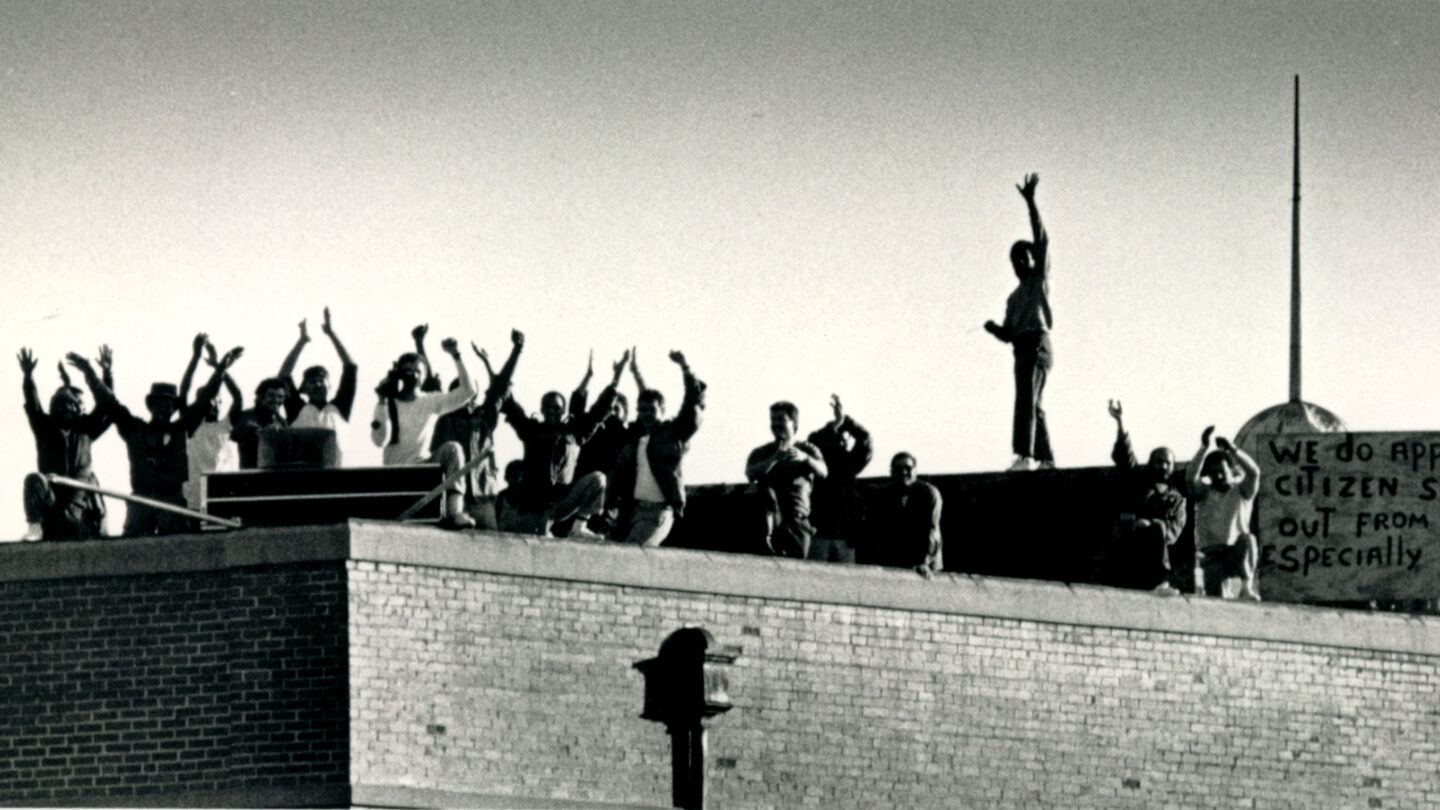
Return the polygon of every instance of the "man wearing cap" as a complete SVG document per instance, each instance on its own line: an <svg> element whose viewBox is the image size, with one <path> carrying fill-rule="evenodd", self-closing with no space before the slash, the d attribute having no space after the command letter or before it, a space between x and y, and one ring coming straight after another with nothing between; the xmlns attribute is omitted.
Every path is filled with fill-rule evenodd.
<svg viewBox="0 0 1440 810"><path fill-rule="evenodd" d="M329 397L329 374L323 366L314 365L304 371L298 390L293 387L292 374L301 352L309 341L306 320L299 323L300 334L295 345L283 361L278 377L291 383L285 406L290 426L297 428L317 428L338 431L341 424L348 423L356 391L357 367L333 330L329 310L326 306L322 330L330 339L342 364L340 382L333 399ZM336 465L340 465L338 442L336 449Z"/></svg>
<svg viewBox="0 0 1440 810"><path fill-rule="evenodd" d="M42 409L33 375L37 363L30 349L22 349L18 357L23 375L24 408L36 443L38 472L27 475L24 482L24 505L28 527L24 540L84 540L102 536L103 502L96 494L49 482L44 476L50 473L96 484L92 466L91 443L110 427L110 413L97 406L88 413L84 413L81 389L65 384L52 397L48 413ZM109 377L109 351L102 348L100 363Z"/></svg>
<svg viewBox="0 0 1440 810"><path fill-rule="evenodd" d="M89 361L77 354L66 355L70 364L82 372L96 398L98 407L108 411L126 445L130 464L131 487L133 494L185 507L184 485L188 478L187 437L203 422L224 375L243 350L237 347L222 357L210 379L197 393L195 402L182 408L178 388L172 383L154 383L144 401L151 419L143 421L131 413L116 397L110 387L97 377ZM182 532L191 528L188 519L170 512L130 502L124 529L126 537Z"/></svg>

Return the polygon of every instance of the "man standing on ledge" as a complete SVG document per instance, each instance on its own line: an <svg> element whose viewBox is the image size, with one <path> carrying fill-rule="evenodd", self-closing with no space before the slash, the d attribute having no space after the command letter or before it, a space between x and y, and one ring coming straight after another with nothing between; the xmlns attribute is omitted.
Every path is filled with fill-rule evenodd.
<svg viewBox="0 0 1440 810"><path fill-rule="evenodd" d="M614 466L614 491L622 504L619 539L649 547L659 546L669 535L675 519L683 514L685 502L682 463L691 439L698 430L704 406L705 383L697 379L680 351L672 351L669 356L682 370L685 392L678 418L664 421L665 403L663 394L655 389L642 389L637 399L637 422L629 429Z"/></svg>
<svg viewBox="0 0 1440 810"><path fill-rule="evenodd" d="M770 406L770 427L775 440L751 451L746 464L746 477L755 486L764 509L766 546L772 555L803 559L807 557L814 530L810 520L810 498L814 480L828 475L828 468L820 450L807 441L797 441L798 408L790 402L782 401Z"/></svg>
<svg viewBox="0 0 1440 810"><path fill-rule="evenodd" d="M1054 462L1041 401L1044 386L1052 361L1049 333L1052 326L1052 315L1048 295L1049 260L1048 241L1034 198L1039 175L1029 173L1018 188L1027 205L1033 233L1033 241L1016 241L1011 249L1009 258L1020 283L1007 300L1004 324L987 321L984 326L995 338L1013 345L1016 392L1012 439L1016 459L1009 470L1017 471L1054 468Z"/></svg>
<svg viewBox="0 0 1440 810"><path fill-rule="evenodd" d="M1213 425L1203 432L1201 446L1188 470L1188 483L1195 502L1196 595L1220 596L1227 599L1240 597L1260 601L1256 581L1258 543L1250 528L1251 513L1260 485L1260 469L1252 458L1223 437L1215 437L1212 446Z"/></svg>

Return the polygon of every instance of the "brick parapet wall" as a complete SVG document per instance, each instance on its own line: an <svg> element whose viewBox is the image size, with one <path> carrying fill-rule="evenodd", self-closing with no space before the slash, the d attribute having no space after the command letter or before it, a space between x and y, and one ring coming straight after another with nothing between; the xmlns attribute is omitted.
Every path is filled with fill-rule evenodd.
<svg viewBox="0 0 1440 810"><path fill-rule="evenodd" d="M157 800L178 805L335 803L349 796L346 583L343 561L325 560L269 564L262 561L296 551L276 549L261 535L221 540L205 537L8 547L0 555L5 574L0 582L0 802L11 804L148 804ZM230 551L250 546L249 554L226 554Z"/></svg>
<svg viewBox="0 0 1440 810"><path fill-rule="evenodd" d="M1054 584L949 576L928 582L906 572L679 551L642 549L413 530L402 544L383 526L357 524L351 536L352 736L356 784L406 785L433 790L666 804L670 753L664 728L639 719L641 677L630 668L683 623L696 623L743 651L731 679L735 709L711 723L709 779L717 807L1427 807L1440 805L1440 633L1434 620L1285 606L1230 603Z"/></svg>
<svg viewBox="0 0 1440 810"><path fill-rule="evenodd" d="M0 803L242 805L666 806L669 794L669 744L663 727L640 719L641 676L630 667L684 623L698 623L742 651L731 678L735 709L710 723L712 807L1440 807L1440 624L1435 619L1175 598L1085 586L949 575L927 582L907 572L678 550L602 546L356 521L347 525L170 538L0 548Z"/></svg>

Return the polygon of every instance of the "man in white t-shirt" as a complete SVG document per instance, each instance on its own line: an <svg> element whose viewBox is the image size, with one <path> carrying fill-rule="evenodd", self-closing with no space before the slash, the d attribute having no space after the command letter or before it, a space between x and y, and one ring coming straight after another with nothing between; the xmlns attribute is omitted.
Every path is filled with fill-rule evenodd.
<svg viewBox="0 0 1440 810"><path fill-rule="evenodd" d="M227 371L223 377L223 382L232 402L225 417L221 417L220 399L218 395L212 399L206 419L190 436L187 446L189 477L184 487L187 503L191 509L200 509L200 479L209 473L239 470L239 450L230 435L243 410L243 394ZM207 352L205 362L213 368L219 364L216 349L208 341L201 343L197 336L197 345ZM188 386L188 369L187 380L182 381L182 393Z"/></svg>
<svg viewBox="0 0 1440 810"><path fill-rule="evenodd" d="M464 479L456 476L465 463L464 449L457 442L446 442L430 454L430 440L437 418L463 407L477 392L465 366L455 338L447 338L442 344L443 350L452 357L457 367L458 385L448 392L422 394L419 390L424 374L419 355L412 353L402 354L376 390L380 397L371 424L371 437L375 445L382 448L383 463L388 466L435 462L440 464L447 479L455 478L442 501L442 524L451 528L471 528L476 522L466 512L464 502Z"/></svg>
<svg viewBox="0 0 1440 810"><path fill-rule="evenodd" d="M1258 601L1260 597L1256 583L1258 544L1250 529L1251 512L1260 486L1260 469L1252 458L1223 437L1217 437L1211 442L1214 426L1203 431L1201 448L1188 468L1188 484L1195 503L1196 593L1234 599L1240 596Z"/></svg>
<svg viewBox="0 0 1440 810"><path fill-rule="evenodd" d="M315 365L305 369L298 389L286 402L286 412L291 427L327 429L338 432L342 424L348 423L356 391L357 367L333 330L328 306L324 311L322 330L330 339L342 364L340 383L333 399L329 395L329 373L323 366ZM310 341L305 320L299 324L300 334L295 345L285 359L278 375L280 379L290 382L294 368L305 345ZM336 452L336 465L341 466L339 443L337 439Z"/></svg>

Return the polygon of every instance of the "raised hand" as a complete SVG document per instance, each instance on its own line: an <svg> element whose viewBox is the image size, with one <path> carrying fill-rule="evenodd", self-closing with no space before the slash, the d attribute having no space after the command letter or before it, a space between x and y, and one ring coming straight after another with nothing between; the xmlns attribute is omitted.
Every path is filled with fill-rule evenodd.
<svg viewBox="0 0 1440 810"><path fill-rule="evenodd" d="M517 329L512 329L511 337L512 343L515 347L520 348L524 346L525 340L524 334Z"/></svg>
<svg viewBox="0 0 1440 810"><path fill-rule="evenodd" d="M22 348L17 356L19 361L20 366L24 375L28 377L32 375L34 370L37 366L37 362L33 353L27 348Z"/></svg>
<svg viewBox="0 0 1440 810"><path fill-rule="evenodd" d="M219 367L223 369L228 369L237 360L243 355L243 347L237 346L225 354L219 361Z"/></svg>
<svg viewBox="0 0 1440 810"><path fill-rule="evenodd" d="M89 360L78 353L71 352L66 355L66 360L74 367L89 377L95 373Z"/></svg>
<svg viewBox="0 0 1440 810"><path fill-rule="evenodd" d="M441 343L441 347L443 351L454 358L458 358L460 354L457 340L452 337L446 337Z"/></svg>
<svg viewBox="0 0 1440 810"><path fill-rule="evenodd" d="M594 352L592 347L589 351L589 357L588 355L586 378L588 379L593 373Z"/></svg>
<svg viewBox="0 0 1440 810"><path fill-rule="evenodd" d="M682 368L687 365L686 360L682 352L678 350L672 350L669 354L669 359L681 366Z"/></svg>
<svg viewBox="0 0 1440 810"><path fill-rule="evenodd" d="M1110 416L1118 422L1122 419L1122 406L1120 400L1108 400L1108 412Z"/></svg>
<svg viewBox="0 0 1440 810"><path fill-rule="evenodd" d="M840 399L837 394L832 394L830 401L834 416L834 421L837 426L843 423L844 419L844 413L843 406Z"/></svg>
<svg viewBox="0 0 1440 810"><path fill-rule="evenodd" d="M72 387L72 382L67 371L66 370L64 364L57 362L57 368L63 384L66 387Z"/></svg>
<svg viewBox="0 0 1440 810"><path fill-rule="evenodd" d="M99 354L98 361L101 369L107 372L111 371L113 367L113 350L106 344L99 347Z"/></svg>
<svg viewBox="0 0 1440 810"><path fill-rule="evenodd" d="M411 332L413 339L418 343L423 342L423 341L428 333L428 324L420 324L413 328Z"/></svg>
<svg viewBox="0 0 1440 810"><path fill-rule="evenodd" d="M192 342L192 348L194 356L200 356L204 348L208 342L208 333L200 332L195 337Z"/></svg>
<svg viewBox="0 0 1440 810"><path fill-rule="evenodd" d="M310 340L307 327L307 319L303 319L299 323L299 327L300 335L299 339L303 342L307 342Z"/></svg>
<svg viewBox="0 0 1440 810"><path fill-rule="evenodd" d="M1211 438L1216 428L1212 425L1205 429L1202 434L1202 445L1206 447L1210 446L1211 442Z"/></svg>
<svg viewBox="0 0 1440 810"><path fill-rule="evenodd" d="M323 311L323 315L322 332L328 336L333 336L333 332L330 311L327 305Z"/></svg>
<svg viewBox="0 0 1440 810"><path fill-rule="evenodd" d="M1019 191L1026 200L1033 200L1038 180L1038 174L1031 173L1024 176L1024 180L1022 185L1016 185Z"/></svg>
<svg viewBox="0 0 1440 810"><path fill-rule="evenodd" d="M205 358L205 362L212 368L217 367L219 363L217 352L213 344L207 342L205 346L206 355Z"/></svg>
<svg viewBox="0 0 1440 810"><path fill-rule="evenodd" d="M473 341L471 341L471 346L473 351L479 359L481 359L488 367L489 363L489 359L487 351L480 347Z"/></svg>
<svg viewBox="0 0 1440 810"><path fill-rule="evenodd" d="M616 382L618 381L626 366L630 362L632 355L630 350L626 350L619 361L614 364L613 368Z"/></svg>

